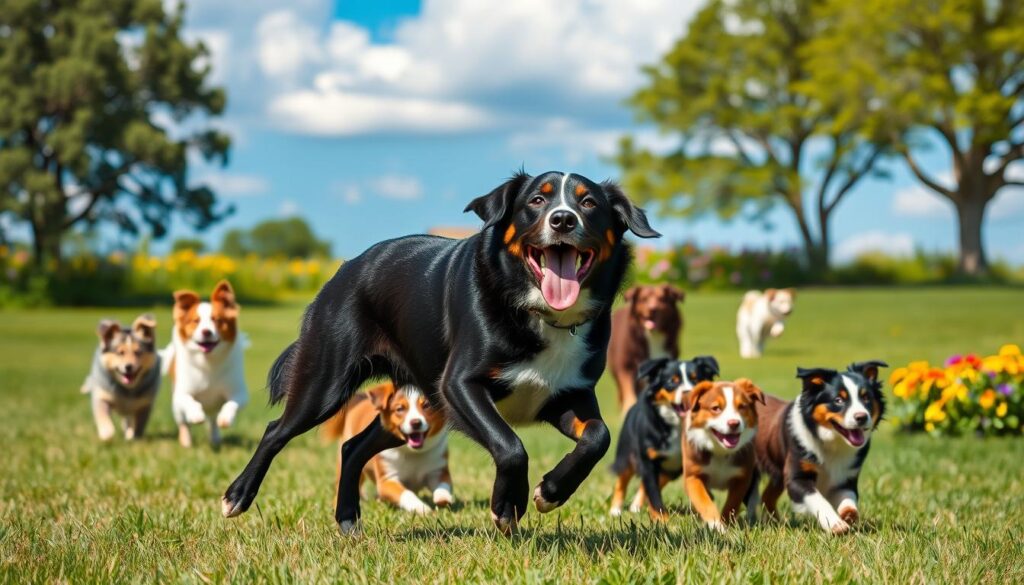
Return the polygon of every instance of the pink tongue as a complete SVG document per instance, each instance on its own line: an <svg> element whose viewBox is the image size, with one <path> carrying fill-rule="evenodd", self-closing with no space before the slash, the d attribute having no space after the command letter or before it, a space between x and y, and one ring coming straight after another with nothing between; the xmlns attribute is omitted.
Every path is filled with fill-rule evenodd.
<svg viewBox="0 0 1024 585"><path fill-rule="evenodd" d="M864 433L860 430L849 430L848 435L850 442L855 446L861 446L864 442Z"/></svg>
<svg viewBox="0 0 1024 585"><path fill-rule="evenodd" d="M577 300L580 290L580 284L577 278L576 270L577 250L569 246L552 247L544 248L546 265L542 270L541 291L546 301L552 309L560 311L571 307Z"/></svg>

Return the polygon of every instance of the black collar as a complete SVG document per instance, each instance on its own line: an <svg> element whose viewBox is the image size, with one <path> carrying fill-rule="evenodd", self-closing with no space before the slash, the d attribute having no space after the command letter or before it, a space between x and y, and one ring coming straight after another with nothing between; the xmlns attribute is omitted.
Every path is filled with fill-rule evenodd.
<svg viewBox="0 0 1024 585"><path fill-rule="evenodd" d="M590 321L590 319L586 319L582 321L575 323L567 325L563 325L544 319L544 321L547 325L556 329L567 330L571 336L576 336L578 328L582 326Z"/></svg>

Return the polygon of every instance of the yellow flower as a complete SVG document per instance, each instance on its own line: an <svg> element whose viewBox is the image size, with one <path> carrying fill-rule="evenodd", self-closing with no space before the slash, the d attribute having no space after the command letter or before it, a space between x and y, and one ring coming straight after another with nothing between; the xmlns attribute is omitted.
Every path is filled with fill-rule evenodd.
<svg viewBox="0 0 1024 585"><path fill-rule="evenodd" d="M1004 401L997 407L996 411L996 415L998 418L1002 418L1006 416L1008 409L1008 403Z"/></svg>
<svg viewBox="0 0 1024 585"><path fill-rule="evenodd" d="M1006 344L1001 347L999 351L999 356L1010 357L1022 356L1021 350L1019 346L1015 344Z"/></svg>
<svg viewBox="0 0 1024 585"><path fill-rule="evenodd" d="M986 410L990 409L994 406L995 402L997 396L995 391L991 389L987 389L982 394L979 400L979 404L982 408Z"/></svg>
<svg viewBox="0 0 1024 585"><path fill-rule="evenodd" d="M929 432L933 431L935 429L935 425L931 422L926 422L925 426L925 430Z"/></svg>
<svg viewBox="0 0 1024 585"><path fill-rule="evenodd" d="M908 368L904 367L900 367L893 371L890 377L889 382L890 385L894 385L901 380L906 376L908 372Z"/></svg>
<svg viewBox="0 0 1024 585"><path fill-rule="evenodd" d="M944 401L938 400L929 405L925 412L925 420L929 422L941 422L945 420L947 416L943 409Z"/></svg>

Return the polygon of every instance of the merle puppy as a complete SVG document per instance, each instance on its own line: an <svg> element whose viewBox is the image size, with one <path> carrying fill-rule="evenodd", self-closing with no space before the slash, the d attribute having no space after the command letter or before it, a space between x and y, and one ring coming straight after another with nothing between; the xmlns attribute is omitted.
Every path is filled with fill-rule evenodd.
<svg viewBox="0 0 1024 585"><path fill-rule="evenodd" d="M688 393L701 381L713 381L719 374L719 365L713 356L699 356L687 361L659 358L645 361L638 367L637 380L647 382L633 406L627 412L617 445L615 459L610 469L617 477L609 512L613 516L619 516L630 481L635 474L640 476L641 486L629 510L638 513L649 498L651 519L662 520L667 518L661 495L662 487L682 474L682 420Z"/></svg>
<svg viewBox="0 0 1024 585"><path fill-rule="evenodd" d="M453 428L468 435L490 453L497 467L491 499L492 518L501 532L511 531L525 512L530 495L527 452L511 425L541 421L549 423L577 444L536 486L532 497L539 512L549 512L566 502L607 450L611 438L600 413L593 388L603 371L610 330L610 309L631 257L623 236L627 230L641 237L658 237L643 214L613 182L598 183L572 173L548 172L534 178L522 172L467 206L485 222L480 233L463 240L414 235L380 243L343 265L306 310L299 337L273 364L268 379L272 402L286 400L282 417L270 423L249 464L223 495L222 513L229 518L249 509L272 460L290 440L333 416L367 379L389 377L399 385L413 384L423 389L432 405L443 408ZM376 420L344 445L336 514L342 532L358 527L360 473L372 456L401 443Z"/></svg>

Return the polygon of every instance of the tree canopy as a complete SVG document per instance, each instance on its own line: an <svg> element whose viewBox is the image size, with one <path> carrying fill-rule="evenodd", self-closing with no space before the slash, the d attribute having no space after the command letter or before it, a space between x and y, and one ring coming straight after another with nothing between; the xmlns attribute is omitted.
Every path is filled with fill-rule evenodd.
<svg viewBox="0 0 1024 585"><path fill-rule="evenodd" d="M215 162L225 162L230 139L207 123L210 117L221 114L225 105L225 91L209 85L208 51L202 43L190 43L182 38L183 6L167 13L161 0L6 0L0 14L0 214L31 225L37 263L46 256L59 261L62 236L75 225L110 224L133 235L146 227L153 237L163 237L174 214L196 229L204 229L229 213L208 187L191 184L188 173L190 153Z"/></svg>
<svg viewBox="0 0 1024 585"><path fill-rule="evenodd" d="M233 229L225 233L220 250L227 255L240 257L252 254L262 257L282 256L292 258L329 257L331 252L330 242L318 239L307 222L298 216L284 219L264 221L247 230Z"/></svg>

